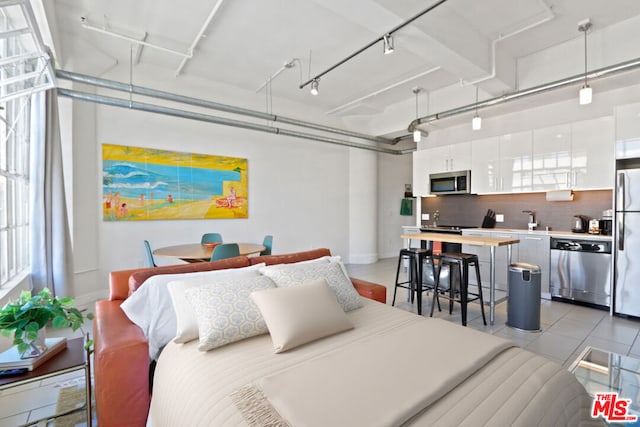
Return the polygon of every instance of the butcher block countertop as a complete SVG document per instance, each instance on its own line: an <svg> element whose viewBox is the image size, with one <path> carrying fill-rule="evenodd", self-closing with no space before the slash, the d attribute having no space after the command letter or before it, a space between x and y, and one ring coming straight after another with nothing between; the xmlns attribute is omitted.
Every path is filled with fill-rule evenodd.
<svg viewBox="0 0 640 427"><path fill-rule="evenodd" d="M445 233L430 233L402 234L400 238L407 239L445 242L484 246L504 246L519 243L519 239L500 237L478 236L469 236Z"/></svg>

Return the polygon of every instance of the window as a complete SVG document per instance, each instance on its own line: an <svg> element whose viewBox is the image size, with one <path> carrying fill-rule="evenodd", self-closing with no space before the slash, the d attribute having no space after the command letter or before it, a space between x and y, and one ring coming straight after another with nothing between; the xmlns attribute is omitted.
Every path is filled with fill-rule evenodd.
<svg viewBox="0 0 640 427"><path fill-rule="evenodd" d="M0 280L0 288L29 267L29 150L30 128L30 105L29 98L23 97L0 103Z"/></svg>
<svg viewBox="0 0 640 427"><path fill-rule="evenodd" d="M14 0L0 4L0 289L29 269L29 195L30 185L29 178L30 142L32 121L31 111L32 95L37 92L54 86L53 73L48 54L45 52L29 2L25 0Z"/></svg>

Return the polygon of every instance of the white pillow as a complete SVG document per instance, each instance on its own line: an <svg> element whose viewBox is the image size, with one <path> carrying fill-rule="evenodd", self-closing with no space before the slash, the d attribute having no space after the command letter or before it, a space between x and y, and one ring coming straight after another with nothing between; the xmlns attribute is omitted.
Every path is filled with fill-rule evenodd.
<svg viewBox="0 0 640 427"><path fill-rule="evenodd" d="M192 306L197 318L199 333L199 351L207 351L237 341L268 332L267 328L259 309L250 297L251 292L275 287L275 283L265 275L256 277L232 277L215 283L189 289L185 291L186 298Z"/></svg>
<svg viewBox="0 0 640 427"><path fill-rule="evenodd" d="M336 296L339 304L341 305L344 311L350 311L362 307L363 303L360 296L355 289L349 278L344 273L342 269L338 263L311 263L307 264L285 264L276 269L266 269L262 270L266 276L272 278L278 287L288 287L319 279L325 279Z"/></svg>
<svg viewBox="0 0 640 427"><path fill-rule="evenodd" d="M244 275L254 276L259 275L259 270L264 264L257 265L241 268L174 274L162 274L151 276L132 294L120 306L130 320L142 329L149 344L149 354L151 359L156 360L161 350L169 341L175 337L177 328L176 316L173 304L167 285L171 281L188 278L194 278L210 280L214 278L229 276Z"/></svg>
<svg viewBox="0 0 640 427"><path fill-rule="evenodd" d="M338 303L335 296L325 279L320 279L297 286L282 288L269 289L252 293L251 297L258 306L270 333L275 353L280 353L327 336L351 329L353 325Z"/></svg>
<svg viewBox="0 0 640 427"><path fill-rule="evenodd" d="M300 261L295 263L283 264L276 264L267 266L260 269L261 274L265 274L265 271L282 268L282 267L300 265L316 263L328 263L326 262L334 263L338 263L344 272L345 276L349 277L349 275L345 265L344 264L341 259L341 256L325 256L310 260Z"/></svg>

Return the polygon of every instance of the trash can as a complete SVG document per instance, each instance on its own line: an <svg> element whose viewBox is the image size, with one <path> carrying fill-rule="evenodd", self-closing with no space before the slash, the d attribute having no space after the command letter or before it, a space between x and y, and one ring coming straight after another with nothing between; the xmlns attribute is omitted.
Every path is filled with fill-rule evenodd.
<svg viewBox="0 0 640 427"><path fill-rule="evenodd" d="M531 264L518 262L510 264L508 272L507 326L518 329L528 331L540 331L541 280L541 270L539 266Z"/></svg>

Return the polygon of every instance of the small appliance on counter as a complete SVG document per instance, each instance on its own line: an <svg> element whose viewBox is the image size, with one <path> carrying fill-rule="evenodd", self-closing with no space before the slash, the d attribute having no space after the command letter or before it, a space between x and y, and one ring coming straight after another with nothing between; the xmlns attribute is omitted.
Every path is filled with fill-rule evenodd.
<svg viewBox="0 0 640 427"><path fill-rule="evenodd" d="M601 234L606 235L612 235L612 230L613 232L612 225L613 213L612 209L608 209L603 211L602 215L602 219L600 221L600 230Z"/></svg>
<svg viewBox="0 0 640 427"><path fill-rule="evenodd" d="M586 233L588 229L588 218L583 215L574 215L572 220L572 224L571 231L575 233Z"/></svg>

